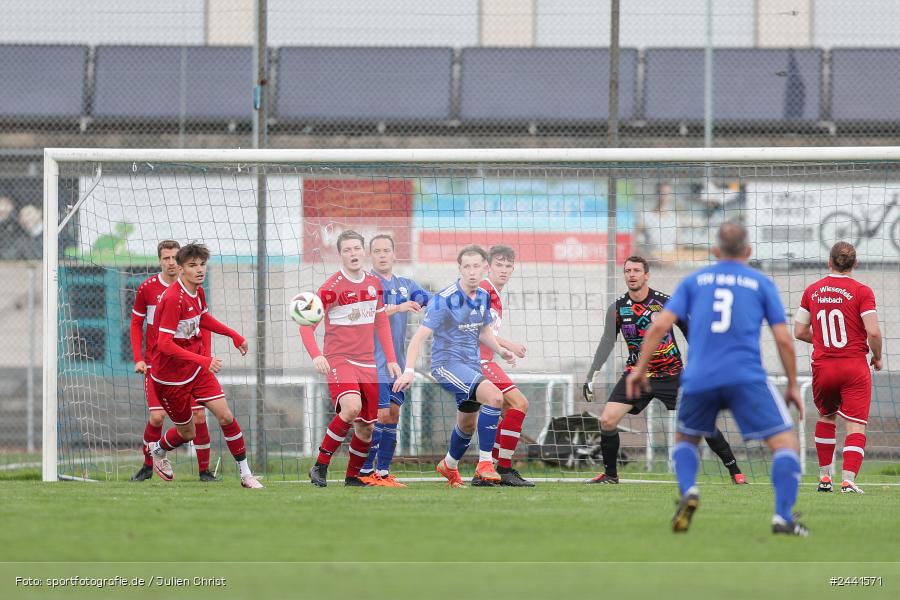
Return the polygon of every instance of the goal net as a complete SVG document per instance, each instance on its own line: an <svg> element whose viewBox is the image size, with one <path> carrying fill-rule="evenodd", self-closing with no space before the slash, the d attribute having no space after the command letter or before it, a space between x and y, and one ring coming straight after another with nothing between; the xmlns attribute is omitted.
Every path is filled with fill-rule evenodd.
<svg viewBox="0 0 900 600"><path fill-rule="evenodd" d="M393 270L435 293L457 280L456 252L466 244L511 246L516 252L515 271L503 292L502 337L524 344L528 352L509 373L530 404L513 463L525 477L581 479L602 471L598 419L608 394L624 370L627 351L621 339L594 379L595 402L585 403L581 390L603 330L607 305L627 291L622 273L624 258L637 254L650 260L650 287L669 294L686 273L709 263L717 226L729 218L746 224L753 244L755 266L776 280L791 323L804 288L825 273L828 249L837 239L855 243L861 264L856 276L874 289L885 339L885 371L875 374L862 481L900 481L900 415L892 377L900 285L900 153L897 149L784 149L634 150L314 151L47 150L45 161L45 312L43 478L124 480L140 465L143 434L148 415L142 376L135 373L129 330L135 291L141 282L158 272L157 243L164 239L204 242L213 253L204 287L212 314L247 337L251 352L242 358L227 339L213 336L213 353L225 362L219 378L246 438L250 459L271 480L304 481L333 411L325 380L315 372L287 311L288 300L301 291L314 291L341 266L334 242L341 231L353 228L368 239L383 232L394 237L397 262ZM401 414L392 472L401 477L432 477L457 419L455 400L429 377L430 352L425 348ZM620 422L620 477L669 480L675 414L655 400L643 411ZM718 421L748 479L768 474L769 455L759 442L744 442L727 413ZM795 343L808 415L799 425L806 471L816 473L809 345ZM210 415L211 467L228 477L236 472L216 420ZM762 337L763 359L776 388L785 385L773 342L767 329ZM728 481L728 473L715 454L704 448L702 475L716 481ZM172 457L181 476L197 470L190 444ZM422 314L410 313L409 337L417 328ZM346 455L346 445L335 455L335 474ZM680 332L675 333L682 354L690 351ZM838 426L838 459L844 433Z"/></svg>

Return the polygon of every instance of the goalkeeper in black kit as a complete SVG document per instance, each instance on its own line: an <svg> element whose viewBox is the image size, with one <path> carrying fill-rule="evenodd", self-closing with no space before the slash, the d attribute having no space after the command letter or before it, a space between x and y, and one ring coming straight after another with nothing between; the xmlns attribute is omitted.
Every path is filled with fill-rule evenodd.
<svg viewBox="0 0 900 600"><path fill-rule="evenodd" d="M615 344L617 335L621 333L628 347L628 355L625 372L612 391L600 418L601 450L605 471L585 483L594 484L618 484L617 461L620 439L617 427L626 414L640 414L655 397L669 410L675 410L683 364L681 354L671 330L667 333L654 353L649 366L650 390L635 400L626 399L625 380L639 358L644 335L670 296L649 288L649 264L641 256L631 256L624 262L624 277L628 292L616 300L607 310L604 332L595 354L583 391L585 400L589 402L593 401L593 377L597 370L605 363ZM746 484L732 449L718 428L714 435L705 439L710 447L720 458L730 473L733 484ZM687 324L679 321L678 326L687 338Z"/></svg>

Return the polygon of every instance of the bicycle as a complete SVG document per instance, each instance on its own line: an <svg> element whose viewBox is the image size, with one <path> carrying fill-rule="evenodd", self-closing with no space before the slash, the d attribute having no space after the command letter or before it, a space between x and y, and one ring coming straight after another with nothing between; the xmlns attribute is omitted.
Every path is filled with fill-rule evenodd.
<svg viewBox="0 0 900 600"><path fill-rule="evenodd" d="M839 241L848 241L856 247L864 239L873 239L880 231L895 207L900 206L900 201L897 194L894 194L890 203L886 204L880 217L873 220L869 218L859 219L849 210L837 210L824 217L819 227L819 238L823 248L830 251L831 245ZM890 226L890 240L896 250L900 253L900 218L896 218Z"/></svg>

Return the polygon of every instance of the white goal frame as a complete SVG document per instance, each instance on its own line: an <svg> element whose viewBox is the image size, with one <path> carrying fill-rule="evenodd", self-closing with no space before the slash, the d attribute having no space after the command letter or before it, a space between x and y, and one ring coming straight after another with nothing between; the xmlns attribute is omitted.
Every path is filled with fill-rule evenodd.
<svg viewBox="0 0 900 600"><path fill-rule="evenodd" d="M781 162L900 161L900 146L877 147L758 147L736 148L651 148L595 149L573 148L519 149L313 149L288 150L220 149L131 149L49 148L44 151L44 178L43 317L44 321L43 362L42 477L44 481L58 481L57 419L58 415L58 235L64 225L78 209L80 202L69 208L62 222L58 221L60 164L76 162L153 162L252 163L431 164L447 163L470 164L584 164L678 163Z"/></svg>

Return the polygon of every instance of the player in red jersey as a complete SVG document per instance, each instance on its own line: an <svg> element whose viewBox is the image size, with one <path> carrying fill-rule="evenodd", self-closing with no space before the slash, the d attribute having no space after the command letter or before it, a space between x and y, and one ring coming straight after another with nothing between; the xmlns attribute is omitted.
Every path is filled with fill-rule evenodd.
<svg viewBox="0 0 900 600"><path fill-rule="evenodd" d="M871 289L850 276L857 263L855 247L846 242L838 242L831 249L829 260L830 274L805 289L795 321L795 338L813 344L812 367L814 403L820 415L815 427L815 439L820 471L819 492L832 492L833 458L836 442L836 415L845 419L847 433L842 454L843 458L841 492L863 494L854 481L864 458L866 439L865 432L871 401L871 376L869 364L878 372L882 367L882 337L878 322L874 295ZM866 358L871 349L872 359L867 363Z"/></svg>
<svg viewBox="0 0 900 600"><path fill-rule="evenodd" d="M227 444L238 465L242 487L256 489L263 487L249 468L241 429L228 406L224 393L215 375L222 367L222 359L206 354L200 328L232 338L235 347L244 355L248 352L247 342L240 334L218 321L209 314L203 288L209 251L204 245L191 243L181 248L175 258L182 271L176 282L169 286L158 303L154 321L157 332L157 351L154 357L150 374L155 392L164 409L176 426L167 430L158 442L152 442L148 447L156 473L167 482L174 478L174 473L165 453L195 438L196 431L191 414L194 401L207 408L216 416Z"/></svg>
<svg viewBox="0 0 900 600"><path fill-rule="evenodd" d="M498 427L497 437L493 452L493 457L497 464L497 472L501 478L500 485L515 487L533 487L534 483L524 479L512 466L512 458L519 440L528 407L528 400L512 381L502 367L494 361L494 352L482 343L479 350L483 376L496 386L503 394L502 417ZM512 275L515 268L515 252L511 247L504 245L493 245L488 252L488 276L483 279L479 286L490 294L492 319L490 325L498 344L511 352L518 358L524 358L527 350L524 345L500 338L500 329L503 312L502 300L500 294Z"/></svg>
<svg viewBox="0 0 900 600"><path fill-rule="evenodd" d="M373 427L378 415L379 390L374 341L377 336L386 357L388 373L395 379L401 375L394 351L389 322L384 309L382 285L377 277L363 270L364 237L354 231L346 230L337 237L337 247L342 263L342 269L330 277L317 291L325 311L324 355L315 340L315 326L300 326L301 340L317 371L327 377L331 398L337 413L328 426L320 448L317 460L310 472L311 482L318 487L326 487L328 465L352 426L354 430L349 447L349 458L344 485L363 487L369 485L359 478L359 472L366 459L371 443Z"/></svg>
<svg viewBox="0 0 900 600"><path fill-rule="evenodd" d="M178 276L178 266L175 257L181 245L175 240L163 240L158 245L158 255L161 271L141 284L136 291L132 313L130 332L135 372L144 374L144 385L149 414L143 437L142 449L144 456L144 463L130 480L134 482L144 481L153 476L153 464L147 448L150 442L160 441L165 414L164 410L157 397L149 375L149 369L155 349L156 341L156 330L153 326L155 313L158 302L164 292ZM197 456L200 481L216 481L215 477L208 471L210 448L210 440L203 407L195 403L193 407L193 418L196 430L194 445ZM147 324L146 346L144 347L144 324L145 320ZM209 335L207 331L203 341L208 345Z"/></svg>

